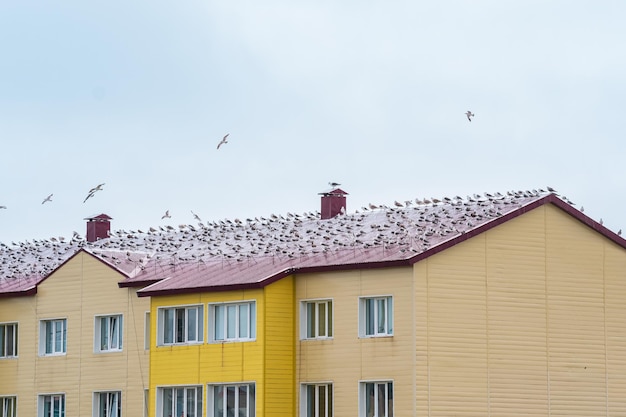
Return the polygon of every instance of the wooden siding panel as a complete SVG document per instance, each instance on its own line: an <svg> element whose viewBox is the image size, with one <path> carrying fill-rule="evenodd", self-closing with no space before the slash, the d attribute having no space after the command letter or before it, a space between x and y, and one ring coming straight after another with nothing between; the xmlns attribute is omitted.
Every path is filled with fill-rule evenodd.
<svg viewBox="0 0 626 417"><path fill-rule="evenodd" d="M333 300L334 333L332 339L322 340L298 340L296 344L296 368L297 396L301 383L331 382L334 389L334 416L355 415L358 409L358 390L360 380L394 381L394 407L397 415L403 415L402 410L413 409L414 384L413 361L406 358L412 358L415 351L414 325L412 267L296 275L296 296L297 306L296 335L300 334L300 311L299 304L302 300L328 298ZM359 297L392 295L394 304L394 333L393 337L359 338Z"/></svg>
<svg viewBox="0 0 626 417"><path fill-rule="evenodd" d="M36 296L8 298L0 303L0 318L5 305L19 306L20 323L19 334L19 358L17 362L17 386L13 389L19 397L19 415L37 415L37 395L44 393L65 393L67 417L91 415L93 392L101 390L122 390L122 411L127 415L143 415L143 389L148 386L148 352L143 349L143 314L149 307L149 299L138 299L132 289L120 289L117 284L124 277L86 253L79 253L40 284ZM94 354L94 315L116 313L124 315L124 350L118 353ZM39 322L44 319L67 318L67 354L53 357L39 357ZM133 329L135 322L140 323L141 331L138 336ZM4 378L0 378L0 393L6 392L2 386Z"/></svg>

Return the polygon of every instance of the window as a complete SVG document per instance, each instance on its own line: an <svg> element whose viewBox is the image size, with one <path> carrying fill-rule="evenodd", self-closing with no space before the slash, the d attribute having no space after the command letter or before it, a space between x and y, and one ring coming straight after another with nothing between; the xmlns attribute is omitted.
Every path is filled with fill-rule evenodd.
<svg viewBox="0 0 626 417"><path fill-rule="evenodd" d="M301 316L301 338L306 339L312 339L331 338L333 335L333 307L332 300L316 300L314 301L306 301L302 303Z"/></svg>
<svg viewBox="0 0 626 417"><path fill-rule="evenodd" d="M210 417L229 417L233 416L240 417L255 417L255 384L240 384L228 385L224 385L211 385L208 390L209 402L207 409L207 415Z"/></svg>
<svg viewBox="0 0 626 417"><path fill-rule="evenodd" d="M332 384L303 384L301 388L301 408L300 417L333 417L333 399Z"/></svg>
<svg viewBox="0 0 626 417"><path fill-rule="evenodd" d="M158 403L157 412L157 417L201 417L202 413L202 388L197 386L189 386L185 387L171 387L159 388L157 392L157 399Z"/></svg>
<svg viewBox="0 0 626 417"><path fill-rule="evenodd" d="M39 417L65 417L65 396L62 394L55 394L51 395L39 395Z"/></svg>
<svg viewBox="0 0 626 417"><path fill-rule="evenodd" d="M150 328L151 324L150 317L150 312L146 312L145 314L144 323L144 349L149 351L150 347Z"/></svg>
<svg viewBox="0 0 626 417"><path fill-rule="evenodd" d="M0 324L0 358L17 357L17 323L6 323L4 324ZM4 417L1 414L0 417Z"/></svg>
<svg viewBox="0 0 626 417"><path fill-rule="evenodd" d="M393 417L393 386L392 382L364 382L360 384L360 417Z"/></svg>
<svg viewBox="0 0 626 417"><path fill-rule="evenodd" d="M54 320L49 320L41 321L40 330L40 354L45 355L57 355L66 353L66 343L67 323L66 319L56 319Z"/></svg>
<svg viewBox="0 0 626 417"><path fill-rule="evenodd" d="M95 351L101 352L122 351L123 320L122 315L112 315L110 316L99 316L95 318Z"/></svg>
<svg viewBox="0 0 626 417"><path fill-rule="evenodd" d="M212 341L242 341L253 340L256 336L256 302L244 302L242 303L227 303L210 305L212 320L212 328L211 337Z"/></svg>
<svg viewBox="0 0 626 417"><path fill-rule="evenodd" d="M0 397L0 417L17 417L17 398L14 396L8 396L6 397Z"/></svg>
<svg viewBox="0 0 626 417"><path fill-rule="evenodd" d="M167 308L159 309L159 345L183 344L203 342L203 306L190 306L188 307Z"/></svg>
<svg viewBox="0 0 626 417"><path fill-rule="evenodd" d="M93 415L95 417L121 417L121 392L117 391L113 392L98 392L94 393L94 401L93 406L94 410Z"/></svg>
<svg viewBox="0 0 626 417"><path fill-rule="evenodd" d="M360 298L360 336L387 336L393 334L393 311L392 296L382 297Z"/></svg>

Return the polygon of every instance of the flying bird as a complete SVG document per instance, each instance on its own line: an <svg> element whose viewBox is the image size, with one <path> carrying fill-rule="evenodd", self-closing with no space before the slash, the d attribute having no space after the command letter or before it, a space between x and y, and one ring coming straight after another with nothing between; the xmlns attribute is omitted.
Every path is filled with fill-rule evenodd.
<svg viewBox="0 0 626 417"><path fill-rule="evenodd" d="M90 189L87 196L84 200L83 203L84 203L90 198L94 196L97 191L101 191L103 186L106 184L104 183L100 183L102 184L98 184L97 186Z"/></svg>
<svg viewBox="0 0 626 417"><path fill-rule="evenodd" d="M169 212L169 210L166 210L165 214L160 218L162 219L167 218L171 218L171 216Z"/></svg>
<svg viewBox="0 0 626 417"><path fill-rule="evenodd" d="M52 200L52 198L53 194L48 195L44 200L43 200L41 204L43 204L47 202L51 202Z"/></svg>
<svg viewBox="0 0 626 417"><path fill-rule="evenodd" d="M0 205L0 209L7 209L7 207L3 205Z"/></svg>
<svg viewBox="0 0 626 417"><path fill-rule="evenodd" d="M202 222L201 218L195 213L192 210L191 212L194 218L195 219L199 222Z"/></svg>
<svg viewBox="0 0 626 417"><path fill-rule="evenodd" d="M470 122L473 120L471 118L475 116L472 112L468 110L465 114Z"/></svg>
<svg viewBox="0 0 626 417"><path fill-rule="evenodd" d="M328 184L332 187L337 187L341 185L340 183L334 182L329 182Z"/></svg>
<svg viewBox="0 0 626 417"><path fill-rule="evenodd" d="M229 135L230 134L226 134L218 144L217 147L218 151L221 146L222 145L228 143L227 139Z"/></svg>

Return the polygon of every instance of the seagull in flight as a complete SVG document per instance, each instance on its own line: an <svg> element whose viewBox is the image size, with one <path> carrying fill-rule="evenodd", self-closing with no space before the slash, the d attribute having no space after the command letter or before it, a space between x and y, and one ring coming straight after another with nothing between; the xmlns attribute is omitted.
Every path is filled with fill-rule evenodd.
<svg viewBox="0 0 626 417"><path fill-rule="evenodd" d="M334 182L329 182L328 184L332 187L337 187L341 185L340 183Z"/></svg>
<svg viewBox="0 0 626 417"><path fill-rule="evenodd" d="M100 183L102 184L98 184L97 186L90 189L87 196L83 202L84 203L90 198L94 196L97 191L101 191L103 186L106 184L104 183Z"/></svg>
<svg viewBox="0 0 626 417"><path fill-rule="evenodd" d="M217 147L218 151L221 146L222 145L228 143L227 139L229 135L229 134L230 133L226 134L218 144Z"/></svg>
<svg viewBox="0 0 626 417"><path fill-rule="evenodd" d="M45 204L47 202L51 202L52 200L52 198L53 194L48 195L44 200L43 200L41 204Z"/></svg>
<svg viewBox="0 0 626 417"><path fill-rule="evenodd" d="M162 219L167 218L171 218L171 216L169 212L169 210L166 210L165 214L160 218Z"/></svg>
<svg viewBox="0 0 626 417"><path fill-rule="evenodd" d="M471 118L475 116L472 112L468 110L466 113L465 113L467 117L470 122L472 121Z"/></svg>
<svg viewBox="0 0 626 417"><path fill-rule="evenodd" d="M3 205L0 205L0 209L7 209L7 207Z"/></svg>

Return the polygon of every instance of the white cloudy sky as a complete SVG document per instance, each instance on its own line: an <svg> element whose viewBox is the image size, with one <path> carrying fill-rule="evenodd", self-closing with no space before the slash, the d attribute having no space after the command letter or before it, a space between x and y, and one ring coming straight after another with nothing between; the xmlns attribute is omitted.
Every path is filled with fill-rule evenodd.
<svg viewBox="0 0 626 417"><path fill-rule="evenodd" d="M114 229L139 229L166 224L194 223L191 210L207 221L319 210L319 193L335 180L348 192L348 212L372 202L391 204L396 200L551 187L585 208L585 213L615 230L626 226L626 182L624 164L626 129L626 4L623 0L427 1L282 0L82 1L9 0L0 2L0 206L0 242L85 233L84 218L101 212L112 216ZM83 204L88 189L105 182L104 190ZM230 142L216 151L217 142L230 132ZM471 123L463 115L469 108L477 115ZM160 220L167 208L173 219ZM40 204L52 192L53 202Z"/></svg>

